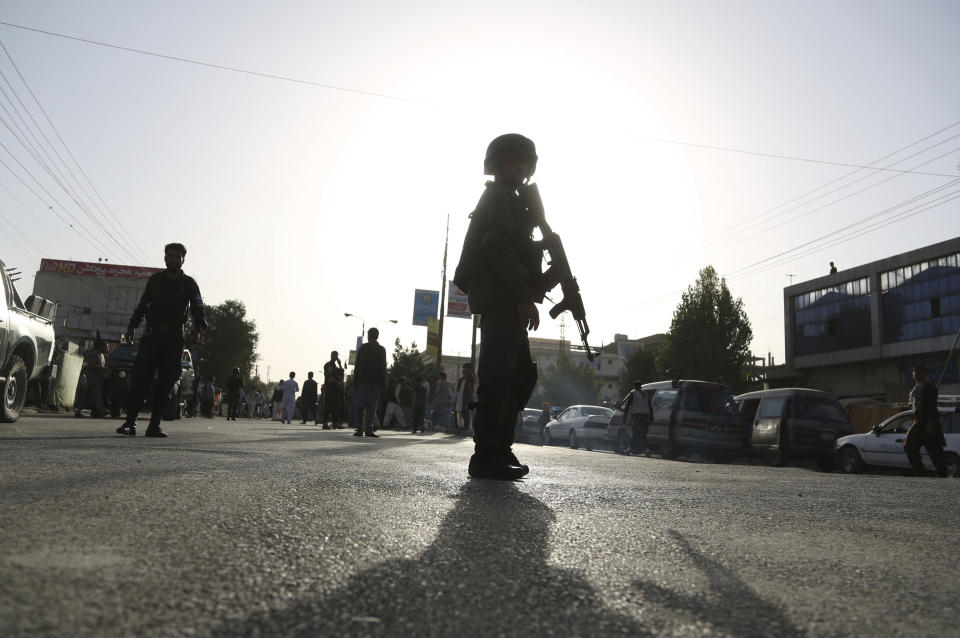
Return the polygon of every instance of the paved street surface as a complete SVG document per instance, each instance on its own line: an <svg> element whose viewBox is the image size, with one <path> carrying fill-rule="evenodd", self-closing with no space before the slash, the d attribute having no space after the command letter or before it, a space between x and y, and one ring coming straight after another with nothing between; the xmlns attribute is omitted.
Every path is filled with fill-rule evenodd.
<svg viewBox="0 0 960 638"><path fill-rule="evenodd" d="M387 430L378 441L292 423L190 419L165 424L169 439L128 438L113 433L118 421L27 415L15 424L0 424L0 636L736 636L958 636L957 599L960 588L958 481L879 475L847 476L801 467L773 468L751 463L718 464L626 457L611 453L517 445L517 454L533 468L527 480L511 483L468 479L465 470L472 442L443 434L413 435Z"/></svg>

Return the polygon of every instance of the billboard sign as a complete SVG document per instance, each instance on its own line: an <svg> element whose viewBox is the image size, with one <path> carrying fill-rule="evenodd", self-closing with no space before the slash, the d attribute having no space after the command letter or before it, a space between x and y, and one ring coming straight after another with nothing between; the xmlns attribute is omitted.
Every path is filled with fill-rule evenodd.
<svg viewBox="0 0 960 638"><path fill-rule="evenodd" d="M448 284L448 296L447 317L470 318L473 316L469 309L467 294L462 291L451 281Z"/></svg>
<svg viewBox="0 0 960 638"><path fill-rule="evenodd" d="M437 317L439 302L439 292L435 291L416 289L413 312L413 325L427 326L429 317Z"/></svg>

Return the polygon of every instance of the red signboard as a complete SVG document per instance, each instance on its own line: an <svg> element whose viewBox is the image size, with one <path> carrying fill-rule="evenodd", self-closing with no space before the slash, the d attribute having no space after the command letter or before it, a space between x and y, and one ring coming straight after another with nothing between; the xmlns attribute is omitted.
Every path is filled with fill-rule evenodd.
<svg viewBox="0 0 960 638"><path fill-rule="evenodd" d="M92 276L135 279L147 279L152 275L164 270L160 268L143 267L104 263L81 262L64 260L47 259L43 258L38 272L51 273L59 273L71 276Z"/></svg>

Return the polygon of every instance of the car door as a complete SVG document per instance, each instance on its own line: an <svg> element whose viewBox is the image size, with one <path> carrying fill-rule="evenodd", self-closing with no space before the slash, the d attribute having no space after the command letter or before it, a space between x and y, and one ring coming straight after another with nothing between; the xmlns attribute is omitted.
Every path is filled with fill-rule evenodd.
<svg viewBox="0 0 960 638"><path fill-rule="evenodd" d="M649 443L661 446L666 444L669 440L669 433L673 418L674 407L679 391L672 389L661 389L656 391L651 401L653 413L653 417L648 432Z"/></svg>
<svg viewBox="0 0 960 638"><path fill-rule="evenodd" d="M909 467L909 462L903 450L903 443L905 435L913 420L913 413L906 413L893 418L886 422L878 432L868 435L863 445L862 454L864 462L873 465L893 467Z"/></svg>
<svg viewBox="0 0 960 638"><path fill-rule="evenodd" d="M576 410L573 408L567 408L558 415L556 420L550 429L552 437L558 440L565 440L568 435L569 429L569 421L571 413Z"/></svg>

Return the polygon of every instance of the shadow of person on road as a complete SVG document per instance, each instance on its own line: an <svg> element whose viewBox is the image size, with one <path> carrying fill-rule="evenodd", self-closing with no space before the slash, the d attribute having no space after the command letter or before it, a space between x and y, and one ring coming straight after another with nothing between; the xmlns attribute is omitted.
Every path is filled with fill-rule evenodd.
<svg viewBox="0 0 960 638"><path fill-rule="evenodd" d="M472 636L615 635L648 636L653 634L634 619L607 608L598 592L578 572L548 565L550 528L555 517L549 507L512 484L472 479L456 495L456 504L442 522L435 542L416 558L391 560L353 576L346 585L330 594L294 601L289 607L262 612L225 623L214 635L355 636Z"/></svg>
<svg viewBox="0 0 960 638"><path fill-rule="evenodd" d="M687 540L678 532L671 530L670 535L708 581L708 591L704 593L682 594L651 582L634 582L633 586L648 604L658 604L667 609L670 615L687 614L718 629L737 636L752 637L776 636L790 638L800 638L807 634L795 627L787 617L782 607L761 598L756 591L743 581L730 569L710 559L693 548Z"/></svg>

